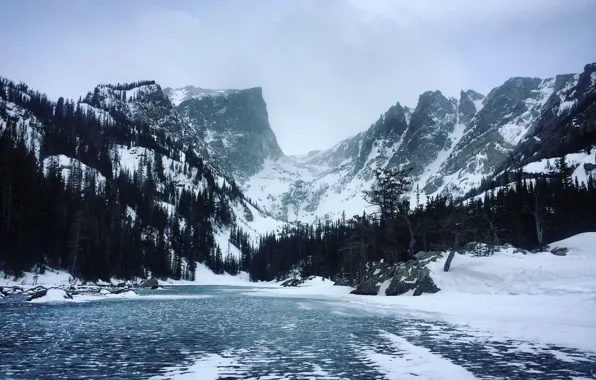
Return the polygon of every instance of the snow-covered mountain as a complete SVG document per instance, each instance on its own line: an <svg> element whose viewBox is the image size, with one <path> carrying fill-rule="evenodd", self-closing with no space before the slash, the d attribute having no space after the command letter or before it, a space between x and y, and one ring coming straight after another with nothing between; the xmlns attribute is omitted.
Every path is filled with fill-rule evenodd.
<svg viewBox="0 0 596 380"><path fill-rule="evenodd" d="M183 118L185 126L194 133L194 143L206 148L208 156L213 164L238 181L243 182L262 169L266 159L277 160L281 158L283 154L277 143L276 137L269 124L267 111L261 88L254 88L242 90L206 90L189 86L182 89L165 89L163 94L169 94L173 104L177 104L177 111Z"/></svg>
<svg viewBox="0 0 596 380"><path fill-rule="evenodd" d="M267 122L265 104L260 91L249 90L255 93L250 99L237 90L212 94L201 89L197 98L182 103L177 107L187 118L198 113L194 120L195 125L202 124L207 136L209 155L217 161L225 162L224 171L236 179L247 196L273 215L282 220L311 222L318 218L336 218L345 211L347 216L360 213L368 206L361 193L372 185L374 169L380 167L411 167L414 181L411 197L412 206L438 194L461 196L505 169L513 169L529 162L566 153L575 153L589 142L581 142L581 134L593 127L596 91L596 64L586 65L582 73L559 75L554 78L511 78L485 96L473 90L461 91L459 98L448 98L439 91L429 91L421 94L415 109L397 103L366 130L326 150L290 157L283 155ZM251 113L258 112L251 107L258 107L261 122L255 125ZM230 102L241 103L230 116L228 106ZM174 95L182 90L167 91Z"/></svg>
<svg viewBox="0 0 596 380"><path fill-rule="evenodd" d="M63 107L72 108L72 112L81 117L95 119L108 126L128 126L129 130L119 130L112 132L127 136L125 140L120 136L111 141L99 141L95 143L99 151L105 149L110 161L111 174L107 175L96 165L84 162L79 157L86 154L74 151L70 154L49 154L41 149L42 140L48 141L48 121L43 119L41 112L33 112L27 107L8 100L11 96L29 100L32 94L46 98L23 84L17 85L0 77L12 95L0 97L0 133L12 125L17 135L22 136L28 148L34 151L36 158L46 174L51 164L56 164L66 183L75 168L80 168L84 177L90 171L99 185L105 185L107 176L114 180L121 173L133 174L142 173L145 178L153 176L159 200L157 204L171 215L177 215L177 196L167 200L167 194L174 186L176 195L185 190L197 194L203 192L219 193L217 202L227 208L232 218L231 222L220 224L213 232L213 237L224 253L229 252L239 258L240 250L228 242L231 229L240 228L251 237L253 245L262 234L282 228L285 223L272 217L250 202L239 191L232 176L228 176L218 165L219 161L209 159L208 142L201 139L205 130L189 121L172 103L155 81L143 81L127 84L110 85L106 84L99 85L76 103L60 98L54 110L48 110L50 117ZM199 162L190 162L189 149L203 160ZM133 204L127 211L132 220L138 216Z"/></svg>

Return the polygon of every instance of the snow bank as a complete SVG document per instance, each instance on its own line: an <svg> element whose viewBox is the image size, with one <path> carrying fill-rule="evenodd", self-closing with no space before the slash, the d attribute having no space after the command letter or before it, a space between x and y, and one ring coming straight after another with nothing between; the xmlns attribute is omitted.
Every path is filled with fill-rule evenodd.
<svg viewBox="0 0 596 380"><path fill-rule="evenodd" d="M566 256L556 256L549 252L543 252L535 254L530 253L526 255L516 253L514 248L498 250L493 256L485 257L474 257L470 255L456 255L453 261L449 272L444 272L443 268L446 257L428 265L431 275L437 286L441 289L441 293L462 293L495 295L499 294L522 295L593 294L596 290L596 249L596 233L584 233L562 241L551 244L551 247L564 247L569 249Z"/></svg>
<svg viewBox="0 0 596 380"><path fill-rule="evenodd" d="M105 297L112 298L135 298L139 297L139 294L132 290L128 290L128 291L120 293L114 294L116 293L109 293L105 294Z"/></svg>
<svg viewBox="0 0 596 380"><path fill-rule="evenodd" d="M32 300L29 302L36 303L61 302L66 302L73 301L72 297L65 291L61 289L54 288L50 288L44 296Z"/></svg>
<svg viewBox="0 0 596 380"><path fill-rule="evenodd" d="M266 296L301 297L303 296L320 298L343 296L349 295L353 288L346 286L335 286L334 281L316 276L295 287L281 287L279 283L265 283L269 288L265 289L253 290L249 293L252 295Z"/></svg>
<svg viewBox="0 0 596 380"><path fill-rule="evenodd" d="M234 276L226 273L220 275L216 274L204 264L198 263L195 273L195 281L177 280L169 279L160 283L171 285L206 285L229 286L263 287L264 286L275 286L275 283L258 282L260 283L251 282L249 274L246 272L240 272L240 274Z"/></svg>
<svg viewBox="0 0 596 380"><path fill-rule="evenodd" d="M584 233L549 245L568 248L567 256L556 256L548 252L533 254L513 254L511 250L503 250L490 257L474 257L458 255L454 258L450 271L442 272L445 258L429 265L434 281L442 289L438 294L416 297L351 297L350 304L357 307L376 307L385 311L410 312L417 316L432 319L440 317L451 323L462 324L484 336L488 335L495 339L515 339L546 344L552 344L596 352L596 262L596 233Z"/></svg>
<svg viewBox="0 0 596 380"><path fill-rule="evenodd" d="M11 277L5 278L4 273L0 271L0 286L19 286L25 288L29 288L35 286L42 286L46 287L55 286L69 285L71 277L68 272L61 270L53 270L48 268L43 275L38 275L37 281L35 284L35 274L32 272L25 272L22 277L17 278Z"/></svg>

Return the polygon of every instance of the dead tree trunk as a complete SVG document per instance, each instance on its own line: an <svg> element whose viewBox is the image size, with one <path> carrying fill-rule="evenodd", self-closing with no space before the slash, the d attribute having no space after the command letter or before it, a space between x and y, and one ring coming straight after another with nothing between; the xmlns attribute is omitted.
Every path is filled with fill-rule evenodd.
<svg viewBox="0 0 596 380"><path fill-rule="evenodd" d="M452 249L448 256L444 266L444 271L447 272L449 271L451 264L454 258L456 250Z"/></svg>

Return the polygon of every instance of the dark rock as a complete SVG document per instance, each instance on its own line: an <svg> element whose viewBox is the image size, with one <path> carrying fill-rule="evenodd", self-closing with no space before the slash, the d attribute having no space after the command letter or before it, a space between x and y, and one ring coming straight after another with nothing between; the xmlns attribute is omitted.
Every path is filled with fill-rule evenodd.
<svg viewBox="0 0 596 380"><path fill-rule="evenodd" d="M564 247L557 247L555 248L554 248L550 251L553 255L560 256L566 256L568 251L568 249Z"/></svg>
<svg viewBox="0 0 596 380"><path fill-rule="evenodd" d="M505 243L502 247L502 248L506 249L510 249L515 247L513 245L509 243Z"/></svg>
<svg viewBox="0 0 596 380"><path fill-rule="evenodd" d="M46 289L46 288L42 286L36 286L36 287L28 289L25 293L28 295L32 295L41 291L47 290Z"/></svg>
<svg viewBox="0 0 596 380"><path fill-rule="evenodd" d="M117 287L125 287L126 285L126 283L125 282L121 282L117 284Z"/></svg>
<svg viewBox="0 0 596 380"><path fill-rule="evenodd" d="M521 248L516 248L514 251L514 253L520 253L524 255L526 255L530 252L526 250Z"/></svg>
<svg viewBox="0 0 596 380"><path fill-rule="evenodd" d="M152 290L159 289L163 289L163 287L159 285L155 286L152 286L151 288Z"/></svg>
<svg viewBox="0 0 596 380"><path fill-rule="evenodd" d="M143 288L150 288L154 286L159 286L159 283L157 279L156 278L152 278L150 279L149 279L140 284L140 287Z"/></svg>
<svg viewBox="0 0 596 380"><path fill-rule="evenodd" d="M427 275L419 279L416 283L416 288L412 296L419 296L424 293L434 294L440 291L440 290L436 285L432 279L431 275Z"/></svg>
<svg viewBox="0 0 596 380"><path fill-rule="evenodd" d="M281 286L286 287L296 287L302 284L304 281L300 279L292 278L294 279L289 279L285 281L281 284Z"/></svg>
<svg viewBox="0 0 596 380"><path fill-rule="evenodd" d="M402 281L401 275L399 275L394 277L385 292L386 296L396 296L404 294L410 290L415 289L415 282L408 282Z"/></svg>
<svg viewBox="0 0 596 380"><path fill-rule="evenodd" d="M584 170L587 172L595 171L596 169L596 164L588 163L584 163Z"/></svg>
<svg viewBox="0 0 596 380"><path fill-rule="evenodd" d="M380 287L372 278L371 280L365 281L359 284L358 285L355 290L352 291L351 294L366 295L377 295L379 291L379 287Z"/></svg>

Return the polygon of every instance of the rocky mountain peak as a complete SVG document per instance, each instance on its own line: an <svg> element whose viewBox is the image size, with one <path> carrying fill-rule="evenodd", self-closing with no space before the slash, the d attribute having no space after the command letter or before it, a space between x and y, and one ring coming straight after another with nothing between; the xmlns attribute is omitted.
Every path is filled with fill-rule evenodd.
<svg viewBox="0 0 596 380"><path fill-rule="evenodd" d="M207 90L196 87L188 86L178 90L166 89L165 92L170 98L191 128L197 131L199 138L207 144L209 155L215 159L224 172L241 182L259 171L263 166L266 160L278 160L283 154L268 121L268 114L262 88L257 87L241 90Z"/></svg>
<svg viewBox="0 0 596 380"><path fill-rule="evenodd" d="M471 121L471 120L483 107L482 101L486 98L481 94L475 91L471 90L463 91L463 89L460 93L459 105L458 106L458 111L460 115L460 122L466 124Z"/></svg>
<svg viewBox="0 0 596 380"><path fill-rule="evenodd" d="M379 118L371 127L372 131L371 132L375 138L382 138L399 139L399 138L407 128L407 124L406 115L404 109L399 102L398 103L390 107L388 111Z"/></svg>

